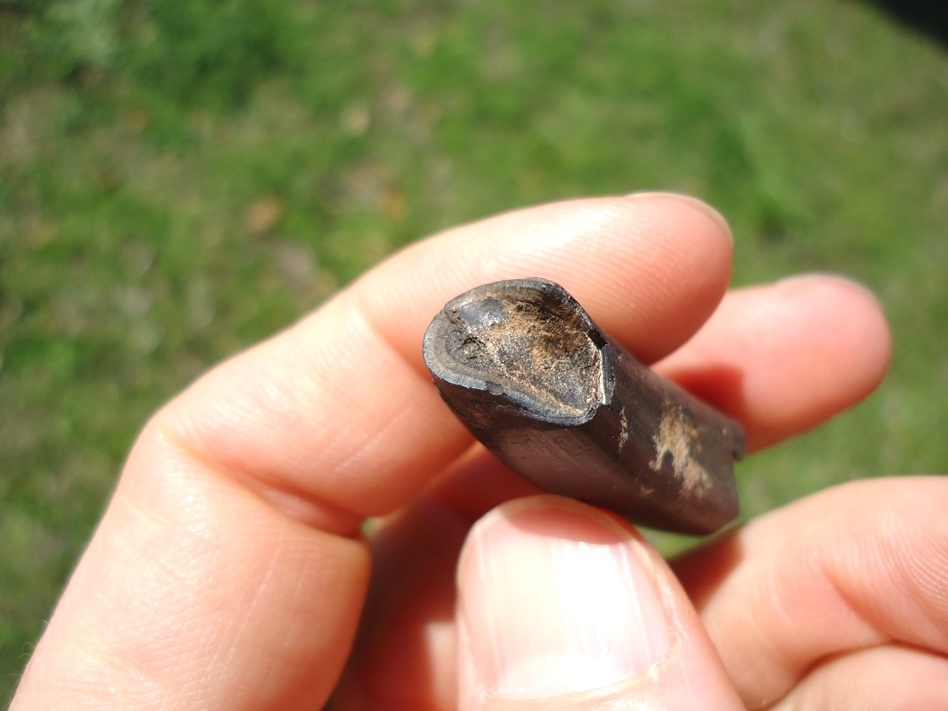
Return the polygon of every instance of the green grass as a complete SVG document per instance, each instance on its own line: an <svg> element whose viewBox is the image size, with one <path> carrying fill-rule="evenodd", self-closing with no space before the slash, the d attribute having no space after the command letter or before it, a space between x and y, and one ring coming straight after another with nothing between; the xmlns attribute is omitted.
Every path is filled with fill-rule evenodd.
<svg viewBox="0 0 948 711"><path fill-rule="evenodd" d="M753 514L840 480L893 473L948 470L948 441L938 427L948 419L948 286L948 121L948 56L938 46L913 36L863 4L826 1L438 3L229 0L162 3L155 0L0 0L0 699L10 690L108 496L124 455L147 414L214 362L292 321L391 250L442 227L522 205L573 196L659 188L693 192L718 206L732 222L737 240L736 283L751 283L802 270L842 271L863 280L881 294L897 339L893 371L880 393L824 428L745 462L740 471L746 511Z"/></svg>

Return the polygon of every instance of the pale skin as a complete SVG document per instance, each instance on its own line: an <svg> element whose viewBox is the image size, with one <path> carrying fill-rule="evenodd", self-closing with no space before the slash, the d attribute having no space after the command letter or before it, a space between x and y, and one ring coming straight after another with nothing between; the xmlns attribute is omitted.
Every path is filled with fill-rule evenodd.
<svg viewBox="0 0 948 711"><path fill-rule="evenodd" d="M936 476L862 481L820 493L758 518L669 565L621 520L574 502L541 495L481 450L441 402L422 364L420 344L426 324L447 300L481 282L540 275L565 285L603 328L649 364L743 422L751 451L777 443L857 403L879 384L890 358L889 331L879 305L867 290L842 278L816 274L727 293L733 240L721 216L690 198L653 194L558 203L501 215L424 240L383 263L301 322L209 372L149 420L129 456L116 491L25 672L12 709L315 709L408 709L777 708L923 709L948 707L948 485ZM617 635L596 614L615 609ZM548 574L563 585L541 585Z"/></svg>

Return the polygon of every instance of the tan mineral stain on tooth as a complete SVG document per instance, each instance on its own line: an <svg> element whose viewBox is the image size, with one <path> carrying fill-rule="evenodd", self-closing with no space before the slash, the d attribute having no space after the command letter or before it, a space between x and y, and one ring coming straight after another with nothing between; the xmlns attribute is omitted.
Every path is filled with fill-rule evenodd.
<svg viewBox="0 0 948 711"><path fill-rule="evenodd" d="M652 439L656 452L656 458L648 463L655 472L660 470L666 454L671 456L673 470L682 483L683 492L704 492L710 488L711 482L708 472L693 457L692 446L698 447L697 427L685 413L671 403L666 402L659 431Z"/></svg>
<svg viewBox="0 0 948 711"><path fill-rule="evenodd" d="M628 416L624 407L620 411L620 424L621 428L618 440L618 448L620 452L625 446L629 438L630 433Z"/></svg>

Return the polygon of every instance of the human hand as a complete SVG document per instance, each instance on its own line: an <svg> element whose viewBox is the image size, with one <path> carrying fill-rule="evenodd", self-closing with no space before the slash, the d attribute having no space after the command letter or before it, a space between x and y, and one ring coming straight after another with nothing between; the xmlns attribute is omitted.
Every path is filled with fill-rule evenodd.
<svg viewBox="0 0 948 711"><path fill-rule="evenodd" d="M769 515L677 564L685 590L655 553L610 515L561 499L542 497L507 504L468 533L475 519L505 500L536 492L481 451L441 403L420 361L421 334L445 301L477 283L539 274L565 285L605 329L646 362L660 361L657 367L743 422L753 449L810 427L861 399L880 380L888 359L888 332L876 303L864 290L838 278L813 276L729 294L717 310L730 273L731 238L712 213L687 198L654 195L560 203L503 215L418 244L378 267L302 322L207 374L151 419L131 452L116 493L31 660L12 708L319 708L334 691L338 709L487 708L506 692L535 697L503 708L551 707L554 692L562 709L648 704L669 708L731 708L804 698L807 693L850 693L855 708L880 698L887 679L877 668L943 679L948 630L948 532L941 518L948 492L939 479L869 482L828 493ZM550 576L616 584L612 600L575 598L560 611L569 618L540 632L517 620L551 621ZM909 701L939 686L886 686ZM383 516L370 543L361 536L363 520ZM605 644L578 656L569 644L588 642L591 635ZM460 601L455 619L454 569L466 539L457 579ZM604 588L594 585L562 588L581 596ZM361 617L359 643L348 653ZM372 591L365 598L373 556Z"/></svg>

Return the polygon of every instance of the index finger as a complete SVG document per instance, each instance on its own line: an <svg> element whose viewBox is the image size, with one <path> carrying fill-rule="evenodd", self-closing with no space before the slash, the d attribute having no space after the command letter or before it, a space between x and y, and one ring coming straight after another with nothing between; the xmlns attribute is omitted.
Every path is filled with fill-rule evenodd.
<svg viewBox="0 0 948 711"><path fill-rule="evenodd" d="M308 319L211 373L161 415L161 425L174 439L223 471L237 471L282 507L291 503L293 515L331 531L351 530L360 518L392 511L471 444L470 435L446 412L422 363L420 344L427 324L449 298L476 285L505 278L541 275L559 282L576 295L606 330L613 332L645 360L653 360L676 348L710 315L724 293L730 274L731 237L707 206L675 195L571 201L520 211L463 227L412 247L371 272Z"/></svg>
<svg viewBox="0 0 948 711"><path fill-rule="evenodd" d="M730 271L731 238L719 217L696 201L667 195L567 202L521 211L461 228L412 247L364 277L311 316L207 374L152 419L133 448L113 500L71 580L24 675L13 708L82 708L120 705L131 708L320 708L336 683L357 626L368 578L369 553L359 534L361 519L400 507L471 444L471 438L441 402L422 367L420 344L427 323L449 298L482 282L539 274L561 282L610 330L650 361L682 343L712 311L725 291Z"/></svg>

